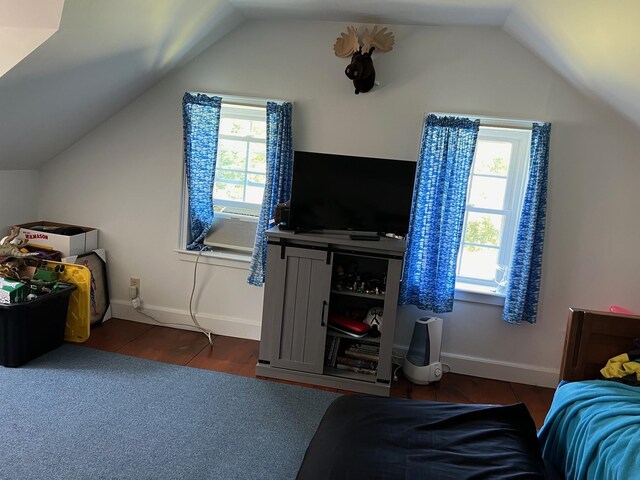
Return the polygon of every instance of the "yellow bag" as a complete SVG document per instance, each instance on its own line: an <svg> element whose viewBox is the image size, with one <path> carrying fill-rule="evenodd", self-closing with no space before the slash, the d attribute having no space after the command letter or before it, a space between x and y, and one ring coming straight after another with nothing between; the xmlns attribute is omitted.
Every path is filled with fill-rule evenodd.
<svg viewBox="0 0 640 480"><path fill-rule="evenodd" d="M90 333L90 296L91 274L90 269L82 265L73 264L51 261L42 261L42 266L46 268L51 267L59 271L59 280L76 285L77 289L71 294L68 306L64 340L79 343L86 341L89 337Z"/></svg>

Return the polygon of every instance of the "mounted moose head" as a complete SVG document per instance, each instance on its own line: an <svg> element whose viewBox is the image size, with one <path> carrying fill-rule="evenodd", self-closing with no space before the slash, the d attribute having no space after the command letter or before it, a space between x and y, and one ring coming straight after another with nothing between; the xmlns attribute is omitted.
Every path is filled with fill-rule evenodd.
<svg viewBox="0 0 640 480"><path fill-rule="evenodd" d="M367 92L373 87L375 80L375 72L371 56L374 50L377 49L382 52L387 52L391 50L394 43L394 37L392 32L386 32L387 28L379 30L377 24L370 33L367 27L364 30L361 44L358 37L357 28L350 26L337 38L333 48L336 56L345 58L351 55L351 63L346 67L345 72L346 76L353 81L355 88L355 94Z"/></svg>

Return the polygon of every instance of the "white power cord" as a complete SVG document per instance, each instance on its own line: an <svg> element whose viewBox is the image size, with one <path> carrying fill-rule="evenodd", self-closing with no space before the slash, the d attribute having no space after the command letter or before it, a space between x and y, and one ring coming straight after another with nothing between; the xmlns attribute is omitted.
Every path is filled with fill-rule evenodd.
<svg viewBox="0 0 640 480"><path fill-rule="evenodd" d="M395 365L395 367L393 370L393 381L397 382L398 380L397 372L402 368L404 361L405 355L397 350L392 350L392 357L391 355L392 365Z"/></svg>
<svg viewBox="0 0 640 480"><path fill-rule="evenodd" d="M197 269L202 250L200 250L196 259L194 268L193 281L192 289L189 302L189 312L192 319L197 328L199 328L207 337L210 345L213 345L213 340L216 336L210 331L202 327L199 323L192 309L193 298L196 286L197 278Z"/></svg>
<svg viewBox="0 0 640 480"><path fill-rule="evenodd" d="M214 333L200 325L192 309L192 303L196 285L197 275L197 267L202 251L200 251L195 264L192 289L189 302L189 312L194 325L206 336L211 346L213 346L213 340L217 337ZM129 293L133 308L142 315L149 318L155 322L170 326L186 326L186 324L172 323L159 320L143 311L142 306L137 287L132 285Z"/></svg>

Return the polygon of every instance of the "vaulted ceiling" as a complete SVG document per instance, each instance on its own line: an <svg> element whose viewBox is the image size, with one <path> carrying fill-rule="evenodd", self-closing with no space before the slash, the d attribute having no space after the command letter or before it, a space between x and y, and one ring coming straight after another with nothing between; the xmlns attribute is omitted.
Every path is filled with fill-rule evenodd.
<svg viewBox="0 0 640 480"><path fill-rule="evenodd" d="M0 77L8 71L44 42L58 30L61 17L64 0L0 0Z"/></svg>
<svg viewBox="0 0 640 480"><path fill-rule="evenodd" d="M249 18L288 18L390 24L445 25L478 25L502 28L525 45L586 94L607 103L640 127L640 30L636 25L640 15L640 0L410 0L65 0L59 31L0 78L0 169L32 169L58 154L123 107L173 69L190 60ZM11 27L9 15L0 16L0 27ZM3 4L10 0L0 0L0 14Z"/></svg>

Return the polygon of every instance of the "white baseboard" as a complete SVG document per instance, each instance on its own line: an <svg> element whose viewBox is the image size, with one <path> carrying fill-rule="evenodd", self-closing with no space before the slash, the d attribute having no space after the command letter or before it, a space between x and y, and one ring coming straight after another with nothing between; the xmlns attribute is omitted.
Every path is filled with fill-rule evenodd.
<svg viewBox="0 0 640 480"><path fill-rule="evenodd" d="M449 353L441 352L441 362L449 366L451 372L459 374L510 382L553 388L557 387L559 380L559 370L537 366L462 355ZM408 348L398 346L394 346L394 354L404 357Z"/></svg>
<svg viewBox="0 0 640 480"><path fill-rule="evenodd" d="M133 308L130 301L111 300L113 317L143 323L162 326L167 323L172 324L167 326L188 330L199 331L195 326L188 311L144 304L142 311L160 321L154 320L141 314ZM209 314L197 313L196 318L201 325L217 335L219 335L256 340L260 340L261 323L246 319L211 315Z"/></svg>
<svg viewBox="0 0 640 480"><path fill-rule="evenodd" d="M551 388L557 387L559 380L559 370L538 366L493 360L448 353L441 353L441 362L449 365L452 372L473 376Z"/></svg>
<svg viewBox="0 0 640 480"><path fill-rule="evenodd" d="M449 366L452 372L467 375L552 388L557 387L559 376L559 370L530 365L441 352L441 362ZM154 325L164 325L160 322L171 323L171 327L195 331L199 331L194 325L188 311L150 305L144 305L143 311L161 322L155 321L141 314L135 310L129 301L111 300L113 317ZM198 313L197 318L201 325L220 335L256 340L260 340L261 325L259 321L230 317L225 317ZM404 358L407 349L394 344L394 356L400 356Z"/></svg>

